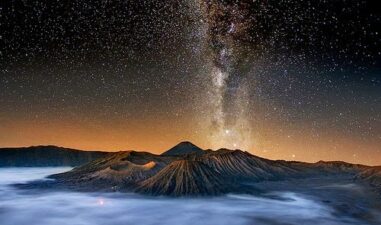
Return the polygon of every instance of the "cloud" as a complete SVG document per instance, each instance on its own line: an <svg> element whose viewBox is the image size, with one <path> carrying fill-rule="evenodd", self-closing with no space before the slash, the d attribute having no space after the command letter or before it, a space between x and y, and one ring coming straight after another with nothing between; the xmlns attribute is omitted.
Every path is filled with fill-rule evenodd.
<svg viewBox="0 0 381 225"><path fill-rule="evenodd" d="M133 194L119 193L88 193L66 192L27 192L15 189L8 185L17 182L25 182L43 177L50 174L67 170L67 168L46 168L42 169L30 168L22 168L20 169L0 169L0 220L2 225L22 225L26 224L35 225L101 225L108 224L119 225L137 224L152 225L156 224L177 225L192 225L196 222L200 224L218 225L271 224L335 224L335 225L355 223L359 221L347 219L344 223L333 216L332 209L316 201L295 193L274 193L271 198L266 198L243 195L229 195L221 197L209 198L151 198Z"/></svg>

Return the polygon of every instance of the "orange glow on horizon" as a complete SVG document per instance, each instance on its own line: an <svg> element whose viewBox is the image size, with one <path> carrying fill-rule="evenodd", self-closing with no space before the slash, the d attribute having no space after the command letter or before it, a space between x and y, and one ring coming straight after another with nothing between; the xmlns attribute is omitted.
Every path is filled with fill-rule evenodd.
<svg viewBox="0 0 381 225"><path fill-rule="evenodd" d="M70 119L60 120L39 120L23 120L3 121L0 131L0 147L22 147L36 145L54 145L71 148L85 150L119 151L128 150L148 151L154 153L159 154L182 141L190 141L204 149L217 149L225 146L211 146L207 136L207 128L199 129L195 132L189 132L193 130L191 121L181 120L174 122L157 119L152 119L128 121L115 121L111 123L89 122ZM381 151L377 142L364 142L360 139L344 137L332 130L317 138L312 136L308 131L297 128L288 131L288 135L280 134L277 127L274 123L261 130L261 136L252 138L257 141L251 149L241 149L247 150L253 154L270 159L278 159L314 162L321 160L329 161L336 160L372 165L381 165L381 154L373 154ZM337 152L343 152L339 156Z"/></svg>

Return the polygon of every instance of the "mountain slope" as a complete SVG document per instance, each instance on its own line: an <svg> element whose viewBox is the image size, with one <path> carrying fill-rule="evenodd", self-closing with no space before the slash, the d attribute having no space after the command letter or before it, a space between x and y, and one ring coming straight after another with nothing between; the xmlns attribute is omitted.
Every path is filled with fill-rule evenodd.
<svg viewBox="0 0 381 225"><path fill-rule="evenodd" d="M166 157L162 157L146 152L126 151L122 152L113 153L107 157L96 160L67 172L50 176L52 178L56 179L61 183L69 184L72 187L76 189L78 188L88 190L104 190L125 189L132 190L138 182L155 174L172 161Z"/></svg>
<svg viewBox="0 0 381 225"><path fill-rule="evenodd" d="M19 148L4 148L0 149L0 167L36 167L59 166L76 166L81 165L100 158L104 157L110 153L95 151L84 151L53 146L31 146L33 147Z"/></svg>
<svg viewBox="0 0 381 225"><path fill-rule="evenodd" d="M283 177L295 175L297 174L295 170L280 163L273 161L254 156L249 153L238 150L234 150L220 149L221 150L209 152L209 154L201 155L198 159L213 168L221 174L225 176L232 177L236 180L248 180L255 181L270 180L279 179Z"/></svg>
<svg viewBox="0 0 381 225"><path fill-rule="evenodd" d="M221 174L201 161L185 160L179 160L173 162L152 177L142 182L137 192L154 195L168 195L172 196L195 195L217 195L233 191L233 185L227 180L222 178Z"/></svg>

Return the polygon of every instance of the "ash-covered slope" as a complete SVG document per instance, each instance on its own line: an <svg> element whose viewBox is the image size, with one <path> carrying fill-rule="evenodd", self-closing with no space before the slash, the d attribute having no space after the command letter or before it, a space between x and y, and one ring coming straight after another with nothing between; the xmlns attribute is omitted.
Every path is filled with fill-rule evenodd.
<svg viewBox="0 0 381 225"><path fill-rule="evenodd" d="M110 153L105 152L95 151L84 151L73 149L65 148L54 146L31 146L33 147L17 148L0 148L0 167L37 167L60 166L78 166L106 156Z"/></svg>
<svg viewBox="0 0 381 225"><path fill-rule="evenodd" d="M204 152L203 150L192 143L187 141L180 143L168 150L161 154L161 155L166 156L177 156L189 154L203 154Z"/></svg>
<svg viewBox="0 0 381 225"><path fill-rule="evenodd" d="M284 177L294 176L297 175L297 170L276 161L269 160L252 155L250 153L237 150L221 149L216 151L211 151L207 154L197 157L197 159L203 162L221 174L226 177L230 177L235 180L245 180L256 181L269 180L280 179Z"/></svg>
<svg viewBox="0 0 381 225"><path fill-rule="evenodd" d="M173 162L152 177L142 182L137 192L154 195L184 196L185 195L216 195L234 191L234 185L232 185L228 179L223 179L223 175L218 172L213 168L200 161L188 160L179 160Z"/></svg>
<svg viewBox="0 0 381 225"><path fill-rule="evenodd" d="M207 151L203 154L188 154L180 160L171 163L154 176L141 182L139 192L155 195L171 195L175 196L188 195L214 195L232 192L253 192L257 190L251 190L243 183L270 180L275 180L298 175L297 171L282 164L275 161L268 160L254 156L247 152L236 150L221 149L216 151Z"/></svg>

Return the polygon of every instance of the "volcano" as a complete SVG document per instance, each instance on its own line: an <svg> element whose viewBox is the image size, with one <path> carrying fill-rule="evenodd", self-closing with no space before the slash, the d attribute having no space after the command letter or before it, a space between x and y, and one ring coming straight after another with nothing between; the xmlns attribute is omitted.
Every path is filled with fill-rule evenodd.
<svg viewBox="0 0 381 225"><path fill-rule="evenodd" d="M160 155L167 156L176 156L190 154L203 154L204 152L203 150L192 143L188 141L186 141L178 144L167 151L166 151Z"/></svg>
<svg viewBox="0 0 381 225"><path fill-rule="evenodd" d="M346 180L354 183L359 182L371 185L373 189L381 193L380 178L380 168L337 161L331 162L320 161L316 163L307 163L301 162L265 159L240 150L219 149L215 151L211 150L204 150L189 142L182 142L160 155L153 154L148 152L128 151L113 153L105 157L75 168L67 172L50 176L50 178L54 178L54 185L49 185L49 187L67 188L85 191L117 191L134 192L151 195L180 196L211 196L229 193L258 193L254 185L269 182L292 181L297 183L320 179L324 184L324 180Z"/></svg>

